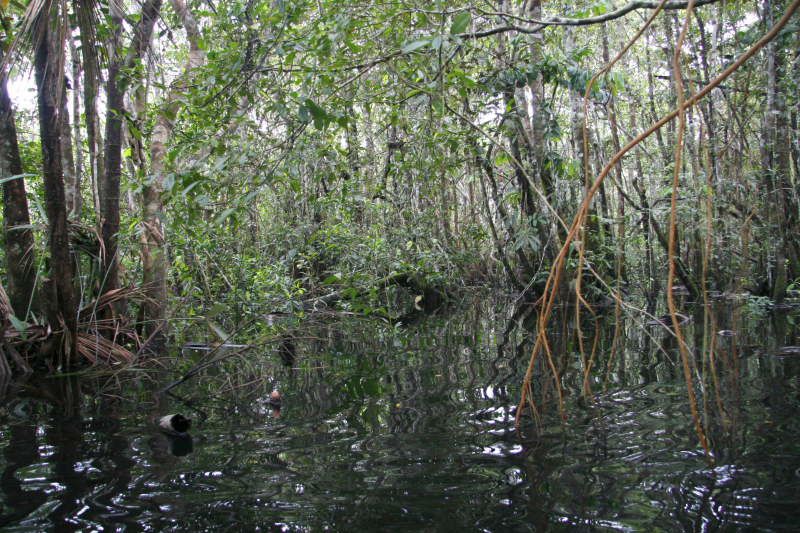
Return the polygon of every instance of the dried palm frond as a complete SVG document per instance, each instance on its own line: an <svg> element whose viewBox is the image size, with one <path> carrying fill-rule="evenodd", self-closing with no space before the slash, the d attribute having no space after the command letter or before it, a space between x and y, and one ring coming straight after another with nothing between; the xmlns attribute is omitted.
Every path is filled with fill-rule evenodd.
<svg viewBox="0 0 800 533"><path fill-rule="evenodd" d="M136 301L141 302L147 300L141 288L126 287L106 292L80 309L77 339L77 352L79 356L92 364L107 364L111 365L128 364L134 361L145 344L137 333L133 323L124 318L97 319L98 312L123 302ZM30 324L22 331L9 324L3 324L3 339L8 352L20 368L29 368L22 354L33 354L38 352L44 342L52 336L53 331L49 326ZM12 311L4 288L0 284L0 312L8 316Z"/></svg>
<svg viewBox="0 0 800 533"><path fill-rule="evenodd" d="M92 225L82 224L73 220L68 220L68 227L70 238L70 243L77 251L81 251L85 253L89 256L97 260L101 259L104 254L104 249L101 237L97 228Z"/></svg>
<svg viewBox="0 0 800 533"><path fill-rule="evenodd" d="M38 343L48 338L52 333L51 327L44 325L29 325L22 331L21 331L11 326L7 326L4 332L4 336L5 340L19 344L23 344L30 345Z"/></svg>
<svg viewBox="0 0 800 533"><path fill-rule="evenodd" d="M101 325L110 321L95 319L98 312L110 307L130 301L141 302L148 300L144 290L137 287L122 287L122 288L110 290L100 295L97 299L86 304L79 310L78 321L81 325L89 323Z"/></svg>
<svg viewBox="0 0 800 533"><path fill-rule="evenodd" d="M77 351L79 355L93 364L100 362L111 364L127 364L132 362L135 358L135 354L126 348L98 334L79 332L77 336Z"/></svg>
<svg viewBox="0 0 800 533"><path fill-rule="evenodd" d="M44 14L50 13L54 4L59 3L59 30L64 38L70 34L69 10L66 0L31 0L20 17L20 21L15 37L8 47L5 56L0 61L0 77L12 65L19 64L20 60L34 48L43 35L43 27L40 23ZM72 10L75 14L82 34L81 41L86 51L99 59L98 50L104 49L97 44L96 29L102 24L103 16L99 0L74 0ZM60 57L58 62L63 64L64 58Z"/></svg>

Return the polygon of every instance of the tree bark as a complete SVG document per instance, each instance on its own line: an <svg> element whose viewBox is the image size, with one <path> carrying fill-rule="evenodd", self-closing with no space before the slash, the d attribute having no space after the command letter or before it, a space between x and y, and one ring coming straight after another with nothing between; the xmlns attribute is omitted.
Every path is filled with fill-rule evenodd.
<svg viewBox="0 0 800 533"><path fill-rule="evenodd" d="M621 162L614 167L614 174L618 188L617 207L618 227L616 241L616 257L615 261L617 265L616 272L618 284L627 281L626 252L625 202L624 189L624 176ZM612 139L612 148L614 153L620 152L622 146L620 141L615 100L615 96L612 96L608 103L608 116ZM608 64L610 60L607 26L603 24L601 31L604 64Z"/></svg>
<svg viewBox="0 0 800 533"><path fill-rule="evenodd" d="M100 77L100 69L97 54L97 45L93 28L91 12L87 10L89 3L76 1L75 9L82 42L81 51L81 58L83 62L83 79L84 85L83 98L90 172L95 212L100 214L100 178L104 173L104 156L102 148L103 142L100 133L99 117L97 111L97 99L99 91Z"/></svg>
<svg viewBox="0 0 800 533"><path fill-rule="evenodd" d="M121 56L123 15L119 4L113 2L109 4L113 33L109 49L110 57L108 69L106 91L107 107L104 150L105 168L98 181L100 231L104 253L102 264L102 281L100 293L116 289L119 285L117 247L120 218L119 208L120 200L122 121L124 110L124 90L119 79L124 60Z"/></svg>
<svg viewBox="0 0 800 533"><path fill-rule="evenodd" d="M174 119L180 107L179 99L194 71L205 62L205 55L198 44L201 36L197 22L183 0L171 0L173 8L181 20L187 35L190 47L188 60L183 75L173 85L159 114L151 136L150 153L151 166L150 175L143 190L143 235L142 244L143 284L148 297L144 304L143 313L146 336L151 337L150 348L157 351L165 340L167 332L166 311L168 296L167 284L168 258L164 219L166 215L162 198L166 173L166 147L174 127Z"/></svg>
<svg viewBox="0 0 800 533"><path fill-rule="evenodd" d="M545 104L544 81L541 74L537 74L528 84L527 88L530 101L530 135L523 137L527 142L532 171L527 174L528 180L533 180L533 184L528 183L528 193L531 197L530 203L534 201L532 197L535 193L534 186L539 185L546 201L555 211L557 206L553 205L555 197L555 191L551 172L546 166L547 147L546 132L550 112ZM547 245L553 227L551 223L537 222L538 237L540 244L540 254L550 260L554 257L554 248ZM535 65L541 62L543 58L543 32L537 32L529 36L530 63ZM542 18L542 0L531 0L527 5L527 10L524 15L537 20ZM536 202L539 206L542 202Z"/></svg>
<svg viewBox="0 0 800 533"><path fill-rule="evenodd" d="M3 214L8 296L15 315L24 319L31 304L35 282L34 257L34 239L30 224L29 212L24 179L20 177L16 179L10 179L3 183ZM6 79L0 73L0 180L22 175L23 171L19 150L15 121L11 101L7 90ZM0 62L3 62L3 47L0 45Z"/></svg>
<svg viewBox="0 0 800 533"><path fill-rule="evenodd" d="M161 8L161 0L148 0L142 7L141 17L134 31L134 35L127 56L123 59L121 53L121 38L123 15L115 4L111 4L111 19L114 26L106 94L107 98L107 109L105 139L105 167L99 188L100 200L101 236L104 244L105 254L103 261L104 281L103 292L119 288L118 234L120 227L120 188L121 172L122 128L124 113L124 97L130 82L123 72L128 72L140 62L149 47L153 29Z"/></svg>
<svg viewBox="0 0 800 533"><path fill-rule="evenodd" d="M68 217L73 214L75 202L75 197L77 193L77 182L78 178L75 170L72 139L72 132L69 111L69 101L66 83L63 86L63 92L61 100L61 113L59 119L61 131L60 143L61 145L62 169L64 178L66 207Z"/></svg>
<svg viewBox="0 0 800 533"><path fill-rule="evenodd" d="M70 259L69 242L60 139L62 99L64 94L63 45L58 26L59 16L57 3L51 2L41 16L38 41L35 50L34 66L37 89L41 145L42 149L45 204L48 221L48 242L50 254L50 278L46 298L48 321L53 329L62 328L62 358L59 362L63 368L71 366L75 348L77 324L77 311L74 298L73 277L73 266Z"/></svg>
<svg viewBox="0 0 800 533"><path fill-rule="evenodd" d="M769 43L766 48L767 58L767 102L763 129L762 154L762 163L766 178L767 191L766 220L770 221L777 238L774 243L774 266L772 270L771 296L778 302L784 299L790 273L787 268L787 261L792 251L793 243L796 238L797 216L791 192L792 188L790 177L791 156L790 152L791 138L784 85L782 80L786 72L786 49L782 45L784 37L779 36L776 41ZM774 6L771 0L764 0L764 17L768 27L773 24L774 12L783 13L783 3L779 1Z"/></svg>
<svg viewBox="0 0 800 533"><path fill-rule="evenodd" d="M80 87L81 65L79 57L73 40L70 35L68 42L72 67L72 105L73 127L74 157L74 180L71 186L71 196L68 191L67 201L68 213L69 217L76 220L80 219L83 203L81 191L81 183L84 164L80 120Z"/></svg>

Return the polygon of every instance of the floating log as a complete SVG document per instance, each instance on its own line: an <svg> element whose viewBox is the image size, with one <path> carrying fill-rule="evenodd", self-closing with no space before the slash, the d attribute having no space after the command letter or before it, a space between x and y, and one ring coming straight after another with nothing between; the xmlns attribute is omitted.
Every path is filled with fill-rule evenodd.
<svg viewBox="0 0 800 533"><path fill-rule="evenodd" d="M186 436L191 426L191 420L180 414L172 414L161 417L158 421L158 425L161 430L170 435L179 436Z"/></svg>

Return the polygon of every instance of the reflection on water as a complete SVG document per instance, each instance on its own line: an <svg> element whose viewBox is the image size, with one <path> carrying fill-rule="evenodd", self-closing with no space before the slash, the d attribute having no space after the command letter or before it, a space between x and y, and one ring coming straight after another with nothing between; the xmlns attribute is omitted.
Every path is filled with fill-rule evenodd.
<svg viewBox="0 0 800 533"><path fill-rule="evenodd" d="M582 380L574 333L565 325L553 330L559 365L566 370L567 421L544 409L538 427L528 424L522 439L514 429L516 403L531 344L524 332L533 328L526 309L484 300L401 327L361 322L333 323L291 340L291 362L284 347L249 356L247 365L231 360L232 375L212 369L203 379L187 383L175 391L183 397L157 396L158 385L137 377L118 380L55 379L0 384L0 489L0 525L19 530L123 528L165 530L255 528L365 530L537 530L571 528L640 530L723 529L792 530L800 517L800 377L800 357L780 348L800 345L795 315L767 315L758 320L744 312L718 313L705 330L702 309L686 329L695 349L701 414L710 433L716 464L709 467L694 435L674 338L657 328L627 323L624 346L609 369L593 380L594 402L578 401ZM178 411L194 418L190 437L176 437L161 433L152 420ZM605 369L613 326L603 326L598 368ZM273 387L281 389L284 401L278 418L268 401ZM703 356L712 344L714 357Z"/></svg>

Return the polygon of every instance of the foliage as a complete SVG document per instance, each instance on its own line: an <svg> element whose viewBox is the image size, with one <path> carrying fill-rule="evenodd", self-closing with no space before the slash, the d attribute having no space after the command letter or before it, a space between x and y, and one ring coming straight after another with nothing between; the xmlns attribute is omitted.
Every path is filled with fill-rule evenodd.
<svg viewBox="0 0 800 533"><path fill-rule="evenodd" d="M153 223L143 211L146 190L160 185L158 221L162 226L168 274L170 316L194 320L195 328L212 319L228 332L271 313L303 314L318 300L339 310L392 317L427 290L443 295L476 280L514 289L540 290L581 201L598 172L628 140L673 109L677 95L671 58L683 10L663 13L611 70L589 82L643 24L631 13L583 25L582 19L613 16L617 7L608 2L547 3L425 2L280 1L186 2L199 27L198 49L187 50L181 2L165 4L148 57L123 73L130 101L126 108L119 240L124 285L139 285L146 270L141 248ZM797 157L788 123L797 113L797 72L787 51L797 42L796 21L779 34L777 44L743 65L710 97L689 110L677 210L681 284L699 288L705 262L708 288L775 296L779 270L787 281L800 277L797 243ZM590 301L599 303L612 285L625 284L634 299L664 298L676 130L672 123L644 141L622 161L592 203L579 244L570 249L566 269L580 277ZM696 8L682 55L683 78L689 92L696 92L757 41L780 12L761 12L748 3L712 3ZM93 202L97 187L84 156L81 223L102 224ZM86 101L71 112L81 139L71 139L74 154L97 155L87 139ZM792 155L785 161L760 144L772 111L787 119L770 127ZM40 248L46 243L40 180L27 179ZM163 122L170 125L163 175L152 172L154 133ZM102 280L96 256L86 256L80 282L87 300ZM20 145L26 172L38 174L42 161L40 141L26 137ZM11 28L24 28L23 6L13 2L3 9ZM115 30L109 17L94 20L97 40L110 41ZM125 32L136 27L143 14L126 12ZM85 74L66 91L68 99L86 88ZM88 37L73 28L69 37L82 50ZM34 118L18 111L16 121L35 131ZM199 52L205 59L190 70L185 64ZM133 38L126 32L122 47L130 55ZM21 47L21 65L31 59ZM554 24L550 16L572 17ZM711 197L711 214L703 205Z"/></svg>

